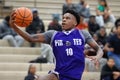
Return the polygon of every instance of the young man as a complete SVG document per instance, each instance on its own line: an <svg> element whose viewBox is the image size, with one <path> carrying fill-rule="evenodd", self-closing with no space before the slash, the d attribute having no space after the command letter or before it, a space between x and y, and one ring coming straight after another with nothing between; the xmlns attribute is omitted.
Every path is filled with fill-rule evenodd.
<svg viewBox="0 0 120 80"><path fill-rule="evenodd" d="M110 37L108 41L105 46L105 50L109 51L108 52L108 57L112 57L114 59L116 67L120 70L120 18L118 19L117 19L115 23L116 29L116 33Z"/></svg>
<svg viewBox="0 0 120 80"><path fill-rule="evenodd" d="M109 58L107 62L103 67L101 73L101 79L99 80L120 80L120 70L119 70L116 68L114 60L111 58Z"/></svg>
<svg viewBox="0 0 120 80"><path fill-rule="evenodd" d="M47 76L43 78L40 78L40 80L81 80L82 74L84 70L84 65L85 63L84 58L85 56L83 52L84 51L84 47L85 43L87 43L97 51L97 55L96 56L88 57L95 61L96 64L97 60L101 58L103 54L103 51L101 49L92 38L88 32L76 29L75 26L77 26L79 24L80 20L79 16L75 11L71 10L67 10L63 16L62 23L62 30L64 31L53 31L55 30L44 32L46 33L39 34L35 34L37 35L32 36L21 30L14 24L15 13L13 12L12 14L10 23L13 29L24 38L28 41L33 42L40 42L51 43L53 50L54 55L56 59L56 65L55 69L52 73ZM56 75L58 76L55 76Z"/></svg>

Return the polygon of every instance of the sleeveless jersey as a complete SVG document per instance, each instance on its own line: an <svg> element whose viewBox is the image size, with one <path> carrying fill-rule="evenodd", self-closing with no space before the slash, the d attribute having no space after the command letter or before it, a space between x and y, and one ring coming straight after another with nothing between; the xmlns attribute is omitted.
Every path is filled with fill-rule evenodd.
<svg viewBox="0 0 120 80"><path fill-rule="evenodd" d="M81 79L82 74L84 70L84 67L85 63L84 65L85 60L84 59L84 55L83 50L84 52L84 47L85 41L83 36L78 29L74 29L71 33L67 34L66 34L63 32L56 32L55 36L54 34L51 44L52 42L53 52L56 60L56 64L55 71L57 71L59 74L60 75L75 79Z"/></svg>

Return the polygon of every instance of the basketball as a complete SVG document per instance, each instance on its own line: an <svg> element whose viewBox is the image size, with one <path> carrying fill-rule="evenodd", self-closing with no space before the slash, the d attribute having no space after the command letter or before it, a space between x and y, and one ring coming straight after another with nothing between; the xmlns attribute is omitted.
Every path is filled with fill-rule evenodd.
<svg viewBox="0 0 120 80"><path fill-rule="evenodd" d="M19 7L21 8L17 8L15 11L16 16L15 19L15 24L20 27L28 27L31 23L33 19L33 15L30 9L29 9L25 7Z"/></svg>

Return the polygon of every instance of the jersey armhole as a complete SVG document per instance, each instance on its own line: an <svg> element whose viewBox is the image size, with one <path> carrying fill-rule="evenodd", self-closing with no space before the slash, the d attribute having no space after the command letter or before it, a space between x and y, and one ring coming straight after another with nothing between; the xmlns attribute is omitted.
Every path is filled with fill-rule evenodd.
<svg viewBox="0 0 120 80"><path fill-rule="evenodd" d="M79 30L79 33L82 37L84 41L84 43L86 43L85 38L82 32L82 30Z"/></svg>
<svg viewBox="0 0 120 80"><path fill-rule="evenodd" d="M50 45L52 46L52 43L54 38L58 31L56 31L52 34L54 35L51 37Z"/></svg>

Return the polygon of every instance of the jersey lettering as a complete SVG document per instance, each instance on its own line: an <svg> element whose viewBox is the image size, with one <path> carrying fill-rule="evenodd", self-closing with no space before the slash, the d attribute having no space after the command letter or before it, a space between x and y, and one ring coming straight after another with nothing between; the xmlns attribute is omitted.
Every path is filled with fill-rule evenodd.
<svg viewBox="0 0 120 80"><path fill-rule="evenodd" d="M80 39L73 39L74 43L74 45L82 45L82 40Z"/></svg>
<svg viewBox="0 0 120 80"><path fill-rule="evenodd" d="M63 41L61 40L55 40L55 46L63 46Z"/></svg>

